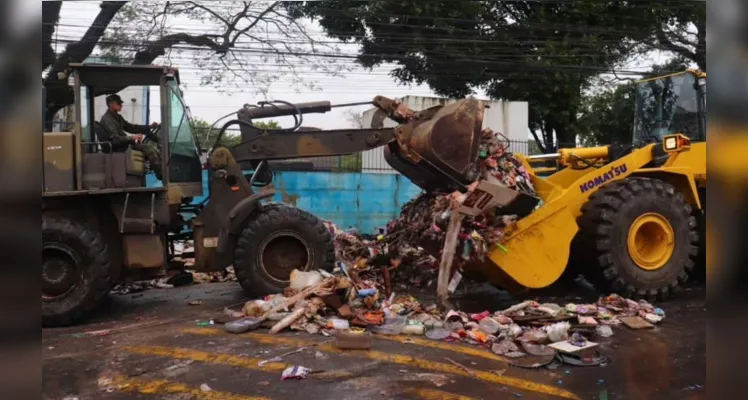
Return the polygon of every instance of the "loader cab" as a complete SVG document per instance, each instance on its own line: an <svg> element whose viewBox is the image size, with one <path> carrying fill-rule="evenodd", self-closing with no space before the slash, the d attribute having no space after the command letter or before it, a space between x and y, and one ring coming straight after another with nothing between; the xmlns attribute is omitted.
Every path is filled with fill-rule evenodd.
<svg viewBox="0 0 748 400"><path fill-rule="evenodd" d="M97 113L95 107L101 108L102 101L96 99L134 87L148 87L150 92L159 94L160 106L157 113L151 113L148 123L155 121L160 122L160 127L152 131L149 140L158 147L162 162L161 174L163 178L159 185L179 190L183 199L202 195L202 165L200 161L198 147L190 121L191 117L179 86L179 72L171 67L91 64L74 64L68 80L76 96L72 137L77 176L75 190L89 190L134 189L146 187L146 174L153 172L142 152L132 149L114 149L106 131L99 123L101 110ZM131 114L126 103L121 116L133 123ZM143 104L141 112L148 112L148 106Z"/></svg>
<svg viewBox="0 0 748 400"><path fill-rule="evenodd" d="M690 70L685 72L644 80L637 83L634 131L633 143L638 146L650 143L659 143L668 135L679 133L689 137L692 142L704 142L706 138L706 74Z"/></svg>

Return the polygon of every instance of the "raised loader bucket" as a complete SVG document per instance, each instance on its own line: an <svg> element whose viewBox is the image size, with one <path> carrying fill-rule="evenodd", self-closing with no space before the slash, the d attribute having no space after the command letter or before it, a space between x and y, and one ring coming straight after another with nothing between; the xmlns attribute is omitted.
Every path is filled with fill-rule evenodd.
<svg viewBox="0 0 748 400"><path fill-rule="evenodd" d="M462 190L478 178L479 173L475 164L478 156L485 106L483 102L473 98L468 98L455 103L432 108L421 112L417 118L423 121L412 125L402 125L396 128L397 141L390 144L385 150L385 158L390 165L423 189L429 191L447 191Z"/></svg>

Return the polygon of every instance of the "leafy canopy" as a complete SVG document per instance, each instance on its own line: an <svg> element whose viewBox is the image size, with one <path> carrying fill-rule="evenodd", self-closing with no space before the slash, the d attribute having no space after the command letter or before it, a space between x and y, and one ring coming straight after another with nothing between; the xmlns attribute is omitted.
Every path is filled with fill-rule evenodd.
<svg viewBox="0 0 748 400"><path fill-rule="evenodd" d="M361 44L357 60L365 68L394 63L391 75L402 84L427 83L437 94L450 97L463 97L481 89L493 98L514 101L528 101L530 105L530 130L547 151L557 143L574 143L579 126L578 118L584 103L584 93L601 73L614 73L618 76L641 75L636 71L627 71L623 64L633 56L658 47L667 47L657 34L666 27L673 40L695 18L705 9L704 4L667 1L656 4L649 2L617 0L541 1L483 1L457 2L446 0L378 0L366 2L351 0L285 3L292 17L313 17L330 37Z"/></svg>

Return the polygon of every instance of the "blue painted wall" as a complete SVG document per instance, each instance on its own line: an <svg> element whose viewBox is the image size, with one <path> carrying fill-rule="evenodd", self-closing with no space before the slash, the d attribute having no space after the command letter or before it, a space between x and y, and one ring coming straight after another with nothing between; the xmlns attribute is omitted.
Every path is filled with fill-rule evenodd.
<svg viewBox="0 0 748 400"><path fill-rule="evenodd" d="M396 218L404 204L419 194L421 190L404 176L392 174L348 173L314 172L276 172L272 183L277 193L273 200L293 205L310 212L320 218L331 221L343 229L355 227L362 233L375 233L377 228L384 228L389 221ZM161 185L149 173L148 180L149 186ZM203 171L204 193L208 194L207 181L207 172ZM197 198L194 202L200 202L204 198Z"/></svg>

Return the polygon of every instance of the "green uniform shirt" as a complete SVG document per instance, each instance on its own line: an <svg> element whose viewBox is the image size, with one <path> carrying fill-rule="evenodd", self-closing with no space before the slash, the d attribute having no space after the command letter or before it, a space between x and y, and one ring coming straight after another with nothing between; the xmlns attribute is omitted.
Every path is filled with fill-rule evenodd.
<svg viewBox="0 0 748 400"><path fill-rule="evenodd" d="M150 127L146 125L139 125L131 124L124 119L119 113L108 110L102 117L100 123L108 135L108 139L112 144L114 151L125 151L131 142L126 132L137 134L146 134L150 133Z"/></svg>

